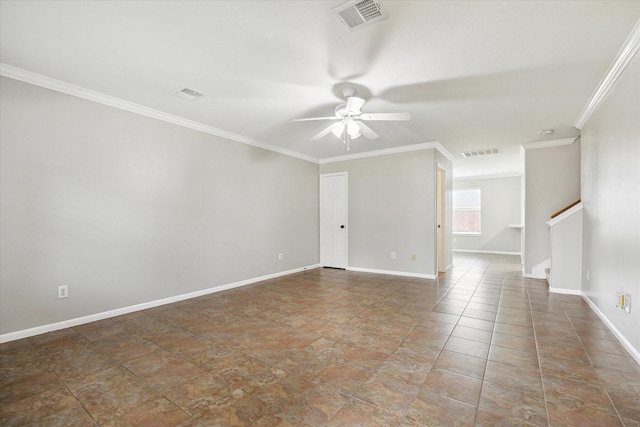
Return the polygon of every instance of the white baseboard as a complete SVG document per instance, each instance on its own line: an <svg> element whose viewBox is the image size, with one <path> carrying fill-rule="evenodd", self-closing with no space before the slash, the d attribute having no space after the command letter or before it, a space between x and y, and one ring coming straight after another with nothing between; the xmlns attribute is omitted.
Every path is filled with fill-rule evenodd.
<svg viewBox="0 0 640 427"><path fill-rule="evenodd" d="M399 276L421 278L431 279L435 279L438 277L435 275L406 272L385 270L371 269L367 268L351 267L347 267L346 270L352 271L372 273L379 274L394 275Z"/></svg>
<svg viewBox="0 0 640 427"><path fill-rule="evenodd" d="M621 343L630 354L636 362L640 365L640 351L634 348L628 340L624 336L605 315L605 314L601 312L597 306L592 302L588 296L582 294L582 297L596 314L607 326Z"/></svg>
<svg viewBox="0 0 640 427"><path fill-rule="evenodd" d="M284 276L309 270L319 268L321 264L316 264L240 281L202 290L170 297L116 309L50 324L35 327L23 330L0 335L0 343L4 343L45 333L67 328L143 310L177 302L222 291L244 286L258 282Z"/></svg>
<svg viewBox="0 0 640 427"><path fill-rule="evenodd" d="M549 287L549 292L553 293L571 295L581 296L582 294L581 290L569 289L567 288Z"/></svg>
<svg viewBox="0 0 640 427"><path fill-rule="evenodd" d="M453 249L453 252L470 253L490 254L507 255L515 255L519 256L522 254L519 252L499 251L479 250L473 250L457 249Z"/></svg>

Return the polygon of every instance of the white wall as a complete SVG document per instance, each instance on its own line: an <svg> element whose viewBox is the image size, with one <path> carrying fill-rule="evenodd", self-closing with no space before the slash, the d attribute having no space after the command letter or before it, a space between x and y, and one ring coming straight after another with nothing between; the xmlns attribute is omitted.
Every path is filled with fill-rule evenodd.
<svg viewBox="0 0 640 427"><path fill-rule="evenodd" d="M1 78L1 131L0 224L1 228L0 333L4 334L307 266L318 263L318 165L209 135L10 79ZM58 301L56 291L59 284L68 284L70 297ZM284 261L278 261L277 253L284 253Z"/></svg>
<svg viewBox="0 0 640 427"><path fill-rule="evenodd" d="M583 292L636 350L636 358L640 357L640 121L638 117L640 110L640 57L636 56L634 63L630 64L604 101L590 118L582 130L582 200L584 205L583 246ZM620 290L628 292L632 299L631 314L615 308L615 293ZM585 278L587 268L590 272L589 279Z"/></svg>
<svg viewBox="0 0 640 427"><path fill-rule="evenodd" d="M549 227L545 224L553 214L580 199L580 143L578 139L573 144L530 149L525 149L525 207L524 242L524 274L544 278L544 268L539 270L540 265L550 258Z"/></svg>
<svg viewBox="0 0 640 427"><path fill-rule="evenodd" d="M512 224L521 224L521 179L519 175L510 177L465 179L463 178L456 178L453 183L453 190L475 189L479 188L481 192L481 235L454 235L454 250L494 252L520 253L521 237L520 229L508 227Z"/></svg>
<svg viewBox="0 0 640 427"><path fill-rule="evenodd" d="M349 251L348 260L350 268L390 271L432 276L436 275L435 211L436 149L423 150L321 164L320 174L348 171L349 182L348 195ZM451 177L451 162L445 159L441 161L448 168L447 175ZM390 252L396 252L396 259L391 259ZM412 261L411 255L416 254L416 261Z"/></svg>

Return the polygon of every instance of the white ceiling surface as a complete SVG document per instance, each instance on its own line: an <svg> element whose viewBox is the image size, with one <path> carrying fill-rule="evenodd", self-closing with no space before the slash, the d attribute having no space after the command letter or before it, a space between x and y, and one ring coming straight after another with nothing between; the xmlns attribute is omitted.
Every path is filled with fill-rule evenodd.
<svg viewBox="0 0 640 427"><path fill-rule="evenodd" d="M376 140L357 139L352 141L350 154L437 141L456 157L455 176L519 172L520 143L577 136L580 132L572 126L640 16L640 1L469 1L381 1L390 18L350 33L330 11L342 1L210 1L206 2L138 1L0 1L0 59L2 63L148 107L318 159L347 155L346 148L332 133L319 141L308 140L330 122L291 122L298 118L333 115L343 84L350 81L356 89L356 95L367 99L362 112L411 112L413 119L408 122L368 122L381 137ZM461 151L501 147L504 153L471 160L462 158ZM184 85L208 94L197 101L186 101L171 94ZM555 129L555 134L542 137L535 133L542 129Z"/></svg>

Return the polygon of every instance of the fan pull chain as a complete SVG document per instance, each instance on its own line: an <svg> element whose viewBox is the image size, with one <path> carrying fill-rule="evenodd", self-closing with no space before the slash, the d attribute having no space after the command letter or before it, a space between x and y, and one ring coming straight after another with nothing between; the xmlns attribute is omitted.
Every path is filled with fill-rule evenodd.
<svg viewBox="0 0 640 427"><path fill-rule="evenodd" d="M346 146L347 147L347 151L350 151L350 136L348 132L346 131L346 127L345 130L343 132L343 142Z"/></svg>

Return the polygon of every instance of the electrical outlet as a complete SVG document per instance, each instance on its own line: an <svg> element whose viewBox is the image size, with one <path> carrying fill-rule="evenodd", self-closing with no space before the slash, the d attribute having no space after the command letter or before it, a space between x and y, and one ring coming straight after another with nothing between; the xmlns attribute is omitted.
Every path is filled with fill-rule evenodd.
<svg viewBox="0 0 640 427"><path fill-rule="evenodd" d="M391 252L391 259L396 259L396 252Z"/></svg>
<svg viewBox="0 0 640 427"><path fill-rule="evenodd" d="M590 271L588 268L586 271L586 280L589 281L590 279Z"/></svg>
<svg viewBox="0 0 640 427"><path fill-rule="evenodd" d="M628 313L630 314L630 311L631 299L629 295L623 292L618 292L616 295L616 307L619 308L623 309Z"/></svg>
<svg viewBox="0 0 640 427"><path fill-rule="evenodd" d="M68 285L61 285L59 286L58 287L58 299L66 298L69 296L68 289Z"/></svg>
<svg viewBox="0 0 640 427"><path fill-rule="evenodd" d="M279 253L278 256L278 260L281 261L283 260L283 253Z"/></svg>

